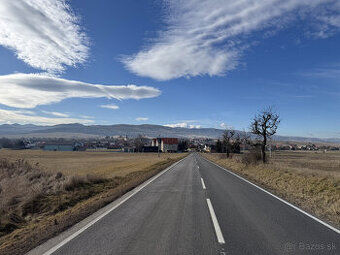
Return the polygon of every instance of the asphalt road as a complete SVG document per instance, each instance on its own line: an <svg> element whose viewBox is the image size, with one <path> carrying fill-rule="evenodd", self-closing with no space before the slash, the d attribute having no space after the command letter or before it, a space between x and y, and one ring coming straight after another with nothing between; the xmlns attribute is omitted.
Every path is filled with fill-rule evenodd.
<svg viewBox="0 0 340 255"><path fill-rule="evenodd" d="M72 255L77 254L134 254L138 255L181 254L318 254L340 254L340 234L258 188L204 159L198 154L192 154L185 159L164 173L141 189L130 198L123 201L105 216L88 227L80 231L66 242L62 243L62 238L57 238L33 250L30 254Z"/></svg>

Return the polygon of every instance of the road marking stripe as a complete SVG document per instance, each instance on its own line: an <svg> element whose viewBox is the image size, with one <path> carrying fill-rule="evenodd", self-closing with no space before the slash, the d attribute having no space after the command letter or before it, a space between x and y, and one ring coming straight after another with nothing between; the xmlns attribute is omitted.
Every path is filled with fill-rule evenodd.
<svg viewBox="0 0 340 255"><path fill-rule="evenodd" d="M305 211L296 206L281 198L273 194L266 190L251 182L235 173L222 167L215 163L205 158L203 158L207 161L211 163L225 171L248 183L264 192L269 195L273 197L287 205L295 209L305 215L318 222L328 228L332 230L338 234L340 234L340 230L336 228L321 220Z"/></svg>
<svg viewBox="0 0 340 255"><path fill-rule="evenodd" d="M202 189L203 187L204 191L206 188L203 178L201 178Z"/></svg>
<svg viewBox="0 0 340 255"><path fill-rule="evenodd" d="M206 198L209 210L214 227L218 242L221 244L225 244L225 241L220 227L215 213L211 202L210 199Z"/></svg>
<svg viewBox="0 0 340 255"><path fill-rule="evenodd" d="M116 205L96 218L74 233L55 246L51 248L42 255L50 255L69 242L80 234L100 220L113 211L118 207L136 194L152 182L165 173L187 158L188 156L175 163L171 166L156 175L139 186L134 189L130 195L125 198Z"/></svg>

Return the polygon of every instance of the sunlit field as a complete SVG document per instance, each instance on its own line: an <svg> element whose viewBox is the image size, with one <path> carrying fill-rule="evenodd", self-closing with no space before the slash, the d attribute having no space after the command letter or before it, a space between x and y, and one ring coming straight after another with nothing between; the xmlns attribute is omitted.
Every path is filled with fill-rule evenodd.
<svg viewBox="0 0 340 255"><path fill-rule="evenodd" d="M340 151L325 151L327 152L319 151L274 151L270 159L270 163L274 165L275 167L282 168L282 170L287 170L303 174L311 174L323 176L326 175L335 177L340 178Z"/></svg>
<svg viewBox="0 0 340 255"><path fill-rule="evenodd" d="M79 175L83 176L89 174L100 175L100 176L109 178L117 176L124 176L132 172L143 170L152 165L165 160L169 158L174 159L182 156L181 154L171 153L160 153L159 158L157 153L136 153L110 152L72 152L29 150L4 150L3 148L0 152L0 159L8 159L12 161L23 159L27 161L31 164L40 168L48 172L55 173L60 172L66 175Z"/></svg>

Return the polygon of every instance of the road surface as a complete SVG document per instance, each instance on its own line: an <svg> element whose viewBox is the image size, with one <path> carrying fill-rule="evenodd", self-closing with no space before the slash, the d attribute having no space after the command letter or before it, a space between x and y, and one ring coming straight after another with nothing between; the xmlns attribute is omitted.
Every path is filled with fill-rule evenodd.
<svg viewBox="0 0 340 255"><path fill-rule="evenodd" d="M305 254L340 254L340 235L338 229L332 229L253 185L208 161L197 154L192 154L164 172L158 177L139 189L116 205L103 215L91 220L88 224L52 240L30 252L30 254L76 255L111 254L134 254L138 255L181 254Z"/></svg>

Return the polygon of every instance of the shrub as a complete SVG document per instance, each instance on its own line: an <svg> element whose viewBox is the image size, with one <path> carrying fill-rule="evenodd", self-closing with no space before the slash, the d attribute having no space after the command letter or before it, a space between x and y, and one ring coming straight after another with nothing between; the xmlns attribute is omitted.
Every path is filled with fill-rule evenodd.
<svg viewBox="0 0 340 255"><path fill-rule="evenodd" d="M86 177L80 176L71 176L65 184L64 187L66 191L71 191L76 189L77 188L86 186L89 182Z"/></svg>
<svg viewBox="0 0 340 255"><path fill-rule="evenodd" d="M250 151L243 154L242 155L242 163L246 164L247 165L251 164L255 164L261 161L262 158L261 151L255 148L255 149L250 150Z"/></svg>

